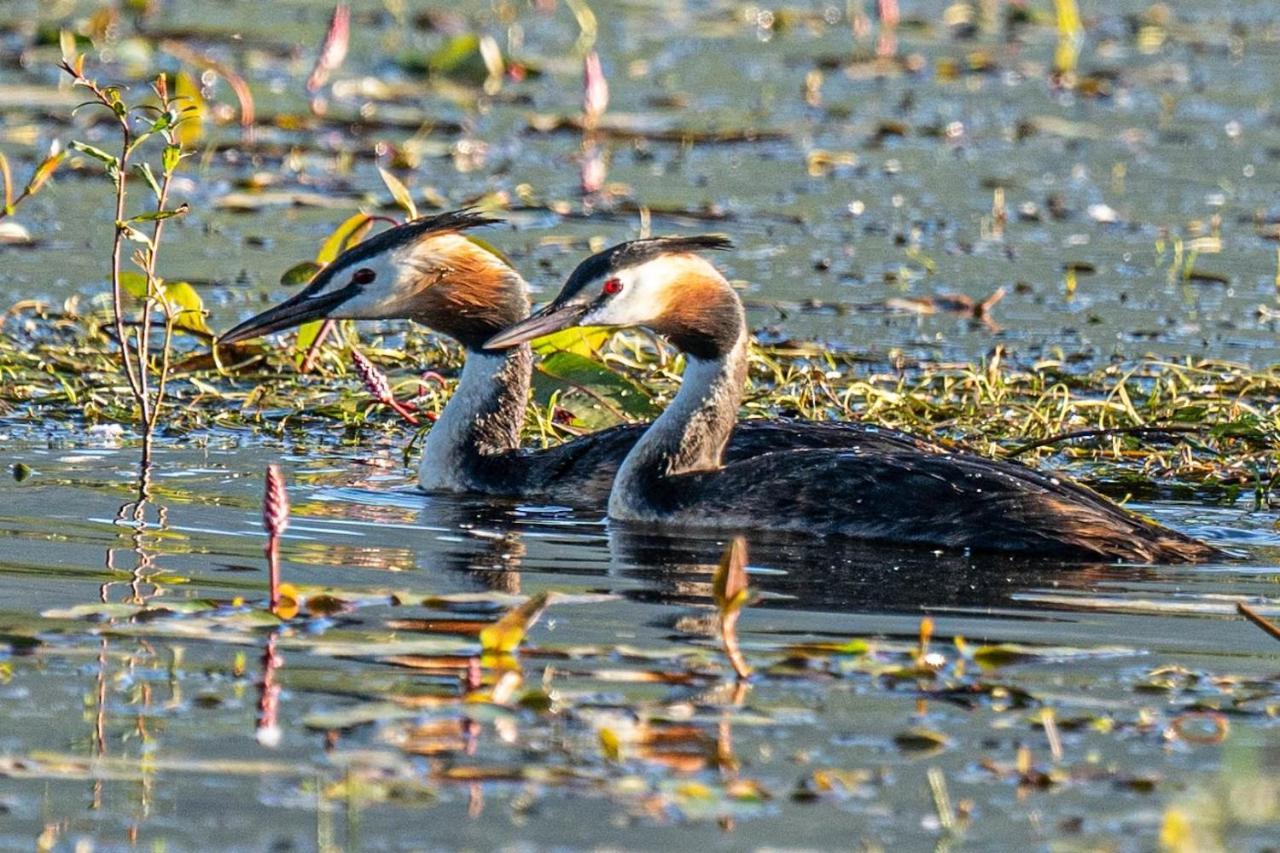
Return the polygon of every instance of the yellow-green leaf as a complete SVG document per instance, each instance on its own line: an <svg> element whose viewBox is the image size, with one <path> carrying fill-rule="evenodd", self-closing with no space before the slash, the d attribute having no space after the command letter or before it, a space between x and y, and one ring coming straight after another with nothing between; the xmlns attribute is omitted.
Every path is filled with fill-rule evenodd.
<svg viewBox="0 0 1280 853"><path fill-rule="evenodd" d="M426 64L430 73L480 83L488 76L488 69L480 52L480 39L475 33L463 33L447 40L442 46L427 57Z"/></svg>
<svg viewBox="0 0 1280 853"><path fill-rule="evenodd" d="M323 318L305 323L299 326L294 345L295 362L300 365L305 358L307 353L314 344L326 322Z"/></svg>
<svg viewBox="0 0 1280 853"><path fill-rule="evenodd" d="M117 157L103 150L89 144L77 141L73 141L68 144L70 148L101 162L112 172L118 169L119 165L119 161Z"/></svg>
<svg viewBox="0 0 1280 853"><path fill-rule="evenodd" d="M651 419L659 413L647 390L627 377L588 357L567 351L555 351L544 357L534 374L534 398L544 407L558 394L557 405L567 409L586 426L598 428L634 419ZM570 399L565 398L568 391L576 392Z"/></svg>
<svg viewBox="0 0 1280 853"><path fill-rule="evenodd" d="M322 266L333 262L344 249L359 242L355 237L362 227L372 224L368 214L361 212L351 216L339 225L326 239L316 257L316 262Z"/></svg>
<svg viewBox="0 0 1280 853"><path fill-rule="evenodd" d="M418 218L416 205L409 190L397 177L381 167L378 167L379 174L395 200L406 212L408 219L412 220Z"/></svg>
<svg viewBox="0 0 1280 853"><path fill-rule="evenodd" d="M280 283L286 286L295 286L304 285L311 281L320 270L322 266L312 261L302 261L286 270L281 276Z"/></svg>
<svg viewBox="0 0 1280 853"><path fill-rule="evenodd" d="M712 580L712 592L717 608L724 614L739 610L747 601L749 593L746 569L747 561L747 552L745 539L740 536L734 539L726 549Z"/></svg>
<svg viewBox="0 0 1280 853"><path fill-rule="evenodd" d="M206 319L207 314L200 296L190 283L183 281L163 283L163 297L174 309L174 320L176 328L193 333L212 336L212 331L207 324Z"/></svg>
<svg viewBox="0 0 1280 853"><path fill-rule="evenodd" d="M544 590L506 613L496 622L483 629L480 634L480 640L485 653L508 654L515 651L522 642L528 630L538 619L548 604L549 594Z"/></svg>
<svg viewBox="0 0 1280 853"><path fill-rule="evenodd" d="M175 78L174 97L181 112L181 119L175 131L179 147L187 149L193 148L201 141L207 108L198 83L186 71L179 71Z"/></svg>
<svg viewBox="0 0 1280 853"><path fill-rule="evenodd" d="M610 728L601 728L598 733L602 752L608 761L617 762L621 761L622 755L622 740L618 733Z"/></svg>
<svg viewBox="0 0 1280 853"><path fill-rule="evenodd" d="M207 314L201 298L192 285L184 281L166 282L162 279L155 279L155 298L166 303L173 316L174 325L176 329L203 336L212 336L212 332L206 321ZM140 302L147 297L147 280L144 274L134 271L122 271L120 275L121 286L128 296Z"/></svg>
<svg viewBox="0 0 1280 853"><path fill-rule="evenodd" d="M568 352L588 357L594 357L611 335L610 330L600 327L574 326L539 338L533 346L535 353L544 356L560 351Z"/></svg>
<svg viewBox="0 0 1280 853"><path fill-rule="evenodd" d="M498 258L509 266L514 266L509 257L503 252L482 238L472 234L464 234L465 239L482 249Z"/></svg>
<svg viewBox="0 0 1280 853"><path fill-rule="evenodd" d="M901 732L894 737L895 744L904 752L932 752L940 750L950 745L950 740L944 733L921 727L914 727Z"/></svg>
<svg viewBox="0 0 1280 853"><path fill-rule="evenodd" d="M43 160L36 169L28 183L25 192L29 195L36 193L48 180L67 156L67 152L63 150L50 155Z"/></svg>
<svg viewBox="0 0 1280 853"><path fill-rule="evenodd" d="M145 275L139 272L129 271L124 271L119 274L119 280L124 291L130 296L137 300L145 299L147 295L147 280Z"/></svg>

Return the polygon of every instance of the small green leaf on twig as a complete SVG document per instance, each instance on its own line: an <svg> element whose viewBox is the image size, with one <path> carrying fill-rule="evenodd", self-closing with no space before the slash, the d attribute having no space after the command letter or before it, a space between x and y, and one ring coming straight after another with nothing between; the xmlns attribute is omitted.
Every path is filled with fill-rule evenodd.
<svg viewBox="0 0 1280 853"><path fill-rule="evenodd" d="M157 199L161 198L161 189L152 169L148 163L144 162L133 167L134 172L140 176L147 184Z"/></svg>
<svg viewBox="0 0 1280 853"><path fill-rule="evenodd" d="M77 151L103 163L113 172L119 169L119 161L117 157L103 150L89 144L77 141L73 141L69 143L69 148Z"/></svg>
<svg viewBox="0 0 1280 853"><path fill-rule="evenodd" d="M134 216L128 221L136 222L159 221L183 215L189 211L189 205L183 203L177 208L169 210L159 210L145 213Z"/></svg>
<svg viewBox="0 0 1280 853"><path fill-rule="evenodd" d="M126 239L144 244L150 247L153 245L150 237L125 222L118 222L117 227Z"/></svg>
<svg viewBox="0 0 1280 853"><path fill-rule="evenodd" d="M165 173L170 173L174 172L179 164L182 157L182 148L178 145L168 145L164 150L162 154L162 163Z"/></svg>

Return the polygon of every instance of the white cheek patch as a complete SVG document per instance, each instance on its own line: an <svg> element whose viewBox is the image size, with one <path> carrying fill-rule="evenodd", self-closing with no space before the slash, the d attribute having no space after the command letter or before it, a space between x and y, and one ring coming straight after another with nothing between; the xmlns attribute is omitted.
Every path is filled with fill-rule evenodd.
<svg viewBox="0 0 1280 853"><path fill-rule="evenodd" d="M598 308L589 313L588 317L584 319L584 325L589 320L596 324L621 326L638 325L653 321L660 312L664 303L655 291L656 289L648 278L625 272L617 278L622 282L623 289Z"/></svg>

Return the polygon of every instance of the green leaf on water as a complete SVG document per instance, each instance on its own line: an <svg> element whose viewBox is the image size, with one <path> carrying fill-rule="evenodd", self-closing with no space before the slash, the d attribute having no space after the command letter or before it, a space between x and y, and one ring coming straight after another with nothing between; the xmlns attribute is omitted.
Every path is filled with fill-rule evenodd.
<svg viewBox="0 0 1280 853"><path fill-rule="evenodd" d="M320 264L312 261L302 261L289 268L281 275L280 284L287 286L298 286L308 284L322 268Z"/></svg>
<svg viewBox="0 0 1280 853"><path fill-rule="evenodd" d="M917 727L902 731L893 738L895 743L903 752L934 752L945 748L950 744L950 740L945 734L929 729Z"/></svg>
<svg viewBox="0 0 1280 853"><path fill-rule="evenodd" d="M550 594L544 591L535 595L505 614L498 621L480 631L480 640L485 653L508 654L518 649L530 627L535 623L547 606Z"/></svg>
<svg viewBox="0 0 1280 853"><path fill-rule="evenodd" d="M538 355L545 356L561 351L574 353L586 357L594 357L611 335L610 330L600 327L574 326L539 338L534 342L533 349Z"/></svg>
<svg viewBox="0 0 1280 853"><path fill-rule="evenodd" d="M550 354L539 364L534 376L534 397L542 406L548 405L553 395L559 394L558 405L569 410L583 425L597 428L633 419L651 419L659 413L648 392L638 384L592 359L569 351L558 351ZM569 391L578 392L567 400L564 394Z"/></svg>
<svg viewBox="0 0 1280 853"><path fill-rule="evenodd" d="M480 50L480 37L474 33L464 33L450 38L439 48L426 57L426 68L429 74L443 76L477 84L482 82L488 77L488 69Z"/></svg>

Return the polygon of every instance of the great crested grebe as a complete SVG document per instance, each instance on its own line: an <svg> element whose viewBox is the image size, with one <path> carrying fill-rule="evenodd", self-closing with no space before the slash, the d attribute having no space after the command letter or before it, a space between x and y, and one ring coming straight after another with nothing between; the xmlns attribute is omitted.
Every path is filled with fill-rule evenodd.
<svg viewBox="0 0 1280 853"><path fill-rule="evenodd" d="M624 243L588 258L572 273L558 296L545 308L486 341L487 348L511 347L571 325L644 326L665 336L688 357L681 388L670 404L627 455L615 477L607 508L611 519L675 528L715 528L746 531L781 530L946 547L1139 562L1192 562L1222 555L1212 546L1134 515L1082 486L1014 464L967 454L892 445L839 448L777 448L775 452L736 461L724 459L723 451L736 419L746 377L748 334L742 302L717 268L694 252L731 247L722 236L652 238Z"/></svg>
<svg viewBox="0 0 1280 853"><path fill-rule="evenodd" d="M218 343L234 343L319 319L412 319L455 339L465 348L466 360L454 394L425 439L418 480L425 491L537 498L576 505L603 506L619 464L645 429L645 424L616 426L542 451L519 448L533 367L530 347L517 346L502 354L482 349L483 341L526 316L530 307L526 282L506 261L462 232L498 221L464 209L417 220L385 230L350 249L326 266L300 293L229 330ZM725 451L729 459L745 458L785 447L865 446L870 447L918 447L925 453L929 445L895 431L857 424L748 420L735 431Z"/></svg>

